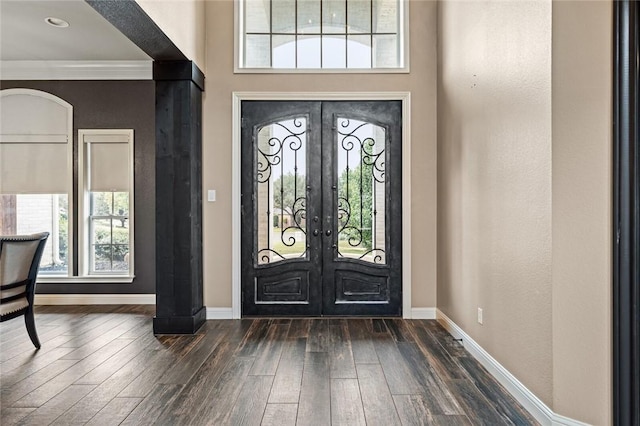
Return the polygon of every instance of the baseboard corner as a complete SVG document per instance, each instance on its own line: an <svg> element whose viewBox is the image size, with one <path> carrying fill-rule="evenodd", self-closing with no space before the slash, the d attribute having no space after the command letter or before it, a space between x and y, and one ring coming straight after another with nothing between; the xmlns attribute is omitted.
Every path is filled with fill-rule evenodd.
<svg viewBox="0 0 640 426"><path fill-rule="evenodd" d="M590 424L586 423L573 419L560 415L556 413L553 413L551 426L591 426Z"/></svg>
<svg viewBox="0 0 640 426"><path fill-rule="evenodd" d="M220 320L233 319L233 313L231 307L206 307L206 320Z"/></svg>
<svg viewBox="0 0 640 426"><path fill-rule="evenodd" d="M432 307L413 307L410 314L412 314L407 318L414 319L436 319L436 308Z"/></svg>
<svg viewBox="0 0 640 426"><path fill-rule="evenodd" d="M436 309L436 319L454 338L462 340L463 345L468 352L485 367L492 376L539 422L544 426L589 426L588 424L557 414L524 385L510 372L495 359L483 348L476 342L460 327L444 313L440 309Z"/></svg>

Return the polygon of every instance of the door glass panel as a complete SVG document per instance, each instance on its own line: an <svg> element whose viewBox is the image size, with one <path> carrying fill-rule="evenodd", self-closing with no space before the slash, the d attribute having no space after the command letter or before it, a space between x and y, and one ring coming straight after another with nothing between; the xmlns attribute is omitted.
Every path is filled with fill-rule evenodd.
<svg viewBox="0 0 640 426"><path fill-rule="evenodd" d="M297 41L297 68L321 68L321 39L317 36L298 36Z"/></svg>
<svg viewBox="0 0 640 426"><path fill-rule="evenodd" d="M346 36L342 35L333 35L331 36L322 36L322 68L346 68Z"/></svg>
<svg viewBox="0 0 640 426"><path fill-rule="evenodd" d="M346 33L346 0L324 0L322 3L322 32L326 34L329 33L335 33L342 34Z"/></svg>
<svg viewBox="0 0 640 426"><path fill-rule="evenodd" d="M398 14L399 4L398 0L381 0L373 2L373 33L390 33L394 34L398 32L399 21L398 20Z"/></svg>
<svg viewBox="0 0 640 426"><path fill-rule="evenodd" d="M245 44L245 63L247 68L263 68L270 67L270 35L246 35Z"/></svg>
<svg viewBox="0 0 640 426"><path fill-rule="evenodd" d="M321 2L316 0L297 0L297 16L298 34L320 34L320 21Z"/></svg>
<svg viewBox="0 0 640 426"><path fill-rule="evenodd" d="M371 0L351 0L347 2L347 28L349 33L371 33L371 23L372 19L371 10Z"/></svg>
<svg viewBox="0 0 640 426"><path fill-rule="evenodd" d="M259 0L246 0L245 7L243 8L245 15L244 19L245 31L248 33L269 33L270 29L270 10L269 3Z"/></svg>
<svg viewBox="0 0 640 426"><path fill-rule="evenodd" d="M346 118L337 118L337 137L337 193L338 243L337 254L338 258L352 258L378 264L386 264L386 244L385 233L386 219L385 168L386 164L385 155L386 132L384 128L373 124Z"/></svg>
<svg viewBox="0 0 640 426"><path fill-rule="evenodd" d="M272 63L275 68L296 68L296 50L295 35L274 35L272 38L272 46L273 50L272 55Z"/></svg>
<svg viewBox="0 0 640 426"><path fill-rule="evenodd" d="M258 265L263 265L295 258L307 258L306 239L306 159L307 117L299 117L272 123L259 129L256 140L257 158L255 176L257 181L256 206L257 234L256 261Z"/></svg>
<svg viewBox="0 0 640 426"><path fill-rule="evenodd" d="M400 61L398 46L398 35L373 35L373 48L374 52L373 57L373 66L376 68L395 68Z"/></svg>
<svg viewBox="0 0 640 426"><path fill-rule="evenodd" d="M368 35L349 35L347 45L347 68L371 68L371 37Z"/></svg>
<svg viewBox="0 0 640 426"><path fill-rule="evenodd" d="M294 34L296 31L296 17L294 12L296 9L295 0L272 0L271 4L272 14L272 33L289 33Z"/></svg>

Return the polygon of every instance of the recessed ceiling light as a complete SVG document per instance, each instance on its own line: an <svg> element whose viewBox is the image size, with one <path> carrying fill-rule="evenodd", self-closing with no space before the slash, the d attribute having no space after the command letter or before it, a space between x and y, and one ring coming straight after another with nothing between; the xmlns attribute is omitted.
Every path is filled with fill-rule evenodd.
<svg viewBox="0 0 640 426"><path fill-rule="evenodd" d="M46 19L45 17L45 22L50 25L57 28L65 28L69 27L69 23L66 21L62 19L54 17L47 17Z"/></svg>

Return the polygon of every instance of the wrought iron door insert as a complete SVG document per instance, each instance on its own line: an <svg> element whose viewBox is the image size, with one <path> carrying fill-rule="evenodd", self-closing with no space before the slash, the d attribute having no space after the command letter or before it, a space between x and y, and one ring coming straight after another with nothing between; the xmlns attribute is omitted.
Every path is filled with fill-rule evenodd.
<svg viewBox="0 0 640 426"><path fill-rule="evenodd" d="M282 102L244 101L242 107L242 315L401 315L401 169L400 165L401 143L401 102Z"/></svg>

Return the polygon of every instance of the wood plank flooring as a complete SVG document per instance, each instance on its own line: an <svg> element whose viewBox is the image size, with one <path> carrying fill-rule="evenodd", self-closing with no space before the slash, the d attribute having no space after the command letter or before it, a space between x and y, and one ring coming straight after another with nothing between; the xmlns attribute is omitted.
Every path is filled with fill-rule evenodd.
<svg viewBox="0 0 640 426"><path fill-rule="evenodd" d="M153 336L152 331L153 306L44 306L36 308L36 322L43 349L35 351L27 335L22 318L2 323L0 327L0 422L1 426L21 425L385 425L536 425L534 420L436 321L389 319L259 319L209 321L193 336Z"/></svg>

